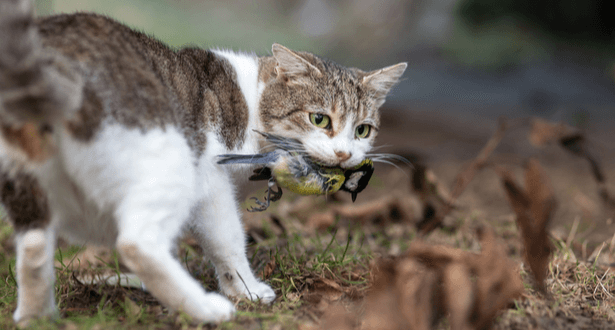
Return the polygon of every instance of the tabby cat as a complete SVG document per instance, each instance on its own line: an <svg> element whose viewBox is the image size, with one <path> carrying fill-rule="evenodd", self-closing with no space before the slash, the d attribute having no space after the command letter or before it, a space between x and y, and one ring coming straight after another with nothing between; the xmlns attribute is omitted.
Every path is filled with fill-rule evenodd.
<svg viewBox="0 0 615 330"><path fill-rule="evenodd" d="M54 252L57 236L79 244L105 245L116 248L124 264L141 279L148 291L170 310L182 310L198 321L216 322L232 318L234 306L225 296L206 292L172 255L172 246L185 229L192 231L215 268L221 292L228 297L246 297L268 303L276 298L272 288L255 277L246 258L245 239L233 182L237 178L248 178L250 167L217 165L217 154L256 154L264 145L259 131L300 140L310 157L327 166L354 167L366 157L377 134L379 122L378 109L407 66L403 63L370 72L344 67L309 53L293 51L274 43L271 56L259 57L252 54L190 48L175 50L149 36L133 30L105 16L85 13L34 18L31 0L0 0L0 187L2 201L16 231L18 302L14 317L17 322L57 315L54 294Z"/></svg>

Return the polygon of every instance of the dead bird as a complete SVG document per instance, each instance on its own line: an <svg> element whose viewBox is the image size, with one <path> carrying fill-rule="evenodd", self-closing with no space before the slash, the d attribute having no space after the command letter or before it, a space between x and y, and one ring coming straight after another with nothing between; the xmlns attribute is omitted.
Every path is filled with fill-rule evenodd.
<svg viewBox="0 0 615 330"><path fill-rule="evenodd" d="M252 197L259 206L250 208L249 211L264 211L269 207L270 203L279 200L282 196L281 186L301 195L329 195L340 190L350 192L354 203L358 194L365 189L373 173L374 169L372 160L367 158L353 168L345 169L338 167L329 167L321 165L308 156L302 147L300 142L294 139L260 132L275 149L269 152L251 155L231 154L219 155L218 164L252 164L261 165L249 179L253 181L268 180L268 186L267 195L264 202Z"/></svg>

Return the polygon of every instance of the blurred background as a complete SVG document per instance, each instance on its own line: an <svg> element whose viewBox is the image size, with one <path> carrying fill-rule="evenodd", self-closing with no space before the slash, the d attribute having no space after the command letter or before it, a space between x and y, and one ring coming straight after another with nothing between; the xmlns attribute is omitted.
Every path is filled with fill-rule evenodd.
<svg viewBox="0 0 615 330"><path fill-rule="evenodd" d="M178 48L185 45L227 48L267 55L275 41L293 49L309 51L349 66L374 69L404 61L409 63L404 79L393 91L383 109L383 123L378 142L389 146L389 150L429 165L448 186L463 162L473 159L495 130L497 118L504 115L508 118L540 117L550 121L560 121L585 132L603 166L607 179L614 178L615 148L612 131L615 126L615 23L606 7L606 0L347 0L262 0L258 1L218 0L201 1L191 0L37 0L38 15L80 11L92 11L108 15ZM539 149L528 143L521 132L509 132L497 150L498 161L517 165L527 157L539 155L550 172L561 201L574 200L580 194L599 201L588 163L554 148ZM494 216L511 213L494 173L477 177L465 201ZM564 226L583 213L583 206L562 202L568 207L558 221ZM612 235L611 221L606 225L593 225L592 231L602 235ZM600 224L611 215L597 212ZM481 198L472 198L472 191Z"/></svg>
<svg viewBox="0 0 615 330"><path fill-rule="evenodd" d="M310 51L335 60L345 65L372 69L402 61L410 62L410 66L402 83L390 99L389 105L408 107L409 102L413 102L412 110L420 110L457 113L464 112L464 116L496 116L502 114L531 113L580 125L598 124L611 119L615 73L614 51L615 21L610 18L605 6L606 0L501 0L384 0L262 0L258 1L224 0L197 1L193 0L37 0L39 15L64 12L91 11L106 14L152 35L174 46L193 45L204 47L221 47L267 54L274 41L292 48Z"/></svg>

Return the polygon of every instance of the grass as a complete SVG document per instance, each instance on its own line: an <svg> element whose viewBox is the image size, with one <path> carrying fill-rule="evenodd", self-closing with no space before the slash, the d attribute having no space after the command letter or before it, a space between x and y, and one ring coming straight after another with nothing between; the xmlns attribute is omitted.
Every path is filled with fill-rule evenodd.
<svg viewBox="0 0 615 330"><path fill-rule="evenodd" d="M84 284L77 279L79 274L121 273L122 267L115 253L105 254L94 267L82 267L85 248L61 245L56 254L56 298L62 319L57 321L39 320L30 325L32 329L289 329L303 329L318 328L318 322L329 307L327 300L358 301L369 289L371 278L370 267L374 260L383 256L403 252L417 235L411 222L383 224L379 221L361 224L349 222L339 218L327 228L321 231L307 229L298 219L284 218L273 220L271 216L260 214L259 220L247 219L248 234L260 228L259 242L251 238L248 251L255 272L266 279L279 296L271 306L243 299L236 301L238 312L234 320L217 325L193 324L188 315L181 313L170 313L148 294L140 290L116 286ZM578 260L573 250L560 240L553 240L556 250L549 267L548 295L544 296L534 290L529 270L521 269L526 291L524 299L517 301L497 319L496 328L506 328L558 325L558 320L573 319L598 327L609 323L609 313L613 313L613 295L615 291L615 274L596 261L592 263ZM12 229L6 222L0 222L0 277L0 329L15 329L11 316L16 304L14 270L15 259L12 250ZM217 291L214 269L202 257L200 247L188 236L180 244L179 255L183 265L208 290ZM471 214L457 216L457 230L438 231L429 236L430 241L471 250L479 249L471 229L478 220ZM505 241L513 255L520 263L518 235L505 235ZM516 231L507 220L495 227L498 232ZM448 328L445 321L438 327Z"/></svg>
<svg viewBox="0 0 615 330"><path fill-rule="evenodd" d="M236 302L238 310L237 316L233 321L220 324L218 329L233 329L258 322L264 329L278 325L286 329L298 328L299 323L295 312L305 309L305 303L299 298L302 292L320 278L330 279L360 290L368 286L367 270L372 257L368 247L364 243L366 234L359 227L340 238L339 229L332 229L307 237L296 232L276 238L271 231L266 241L251 244L249 249L255 272L261 272L266 264L274 259L276 266L275 271L269 275L268 281L280 296L271 307L243 299ZM180 328L185 329L211 328L205 325L194 326L187 315L179 313L169 313L150 296L140 290L106 285L91 285L80 283L75 274L82 274L80 254L85 247L61 245L56 252L56 299L62 318L54 323L43 320L35 322L30 327L34 329L158 329ZM15 329L11 316L16 306L15 256L11 246L12 227L3 220L0 224L0 232L3 252L0 261L0 275L2 279L0 286L0 329ZM179 254L186 269L209 290L218 290L212 266L203 260L200 249L190 237L181 242ZM101 265L84 271L91 274L120 273L120 268L117 255L113 253L105 260L100 259Z"/></svg>

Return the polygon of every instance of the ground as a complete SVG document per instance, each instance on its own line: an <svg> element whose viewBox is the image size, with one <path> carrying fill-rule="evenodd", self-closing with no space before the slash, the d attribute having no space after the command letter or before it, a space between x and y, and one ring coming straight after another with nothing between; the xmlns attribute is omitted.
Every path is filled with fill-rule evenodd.
<svg viewBox="0 0 615 330"><path fill-rule="evenodd" d="M400 328L407 319L415 329L423 320L404 309L408 299L416 302L419 293L424 291L438 309L423 301L409 311L436 311L444 317L429 319L426 326L438 329L461 328L459 321L477 324L475 312L460 320L454 307L476 309L478 293L452 295L456 281L466 280L475 288L483 283L480 267L506 261L504 275L520 279L519 287L513 287L510 299L500 302L501 310L494 313L493 327L497 329L606 329L615 327L615 276L612 269L615 253L613 210L600 195L599 188L615 191L607 178L615 177L615 167L610 165L610 149L601 148L600 134L586 134L592 146L597 146L601 168L607 179L604 185L597 184L587 160L554 143L537 147L527 142L528 125L510 125L499 145L461 193L439 227L427 234L420 233L416 226L427 216L426 205L431 202L436 216L442 211L436 199L446 200L455 189L456 176L478 155L497 127L492 121L472 125L416 114L397 125L394 108L385 113L379 144L390 144L388 152L398 153L414 162L414 169L401 163L394 167L380 163L370 184L353 205L348 194L342 192L326 197L302 197L286 192L284 198L265 212L256 213L244 212L250 259L256 272L275 289L278 297L271 306L244 300L236 301L238 312L234 320L217 325L194 325L184 313L170 313L142 290L103 284L90 284L86 279L121 273L124 269L114 252L67 245L61 242L56 255L57 299L62 319L54 322L43 320L31 325L37 329L241 329ZM541 287L524 255L524 233L519 228L517 214L503 183L502 171L509 170L513 179L523 188L524 165L532 156L550 180L556 205L549 221L547 242L554 248L545 265L547 275ZM11 316L15 308L14 252L10 225L0 221L0 329L15 329ZM180 242L179 256L186 268L208 290L218 290L212 266L202 259L200 248L190 236ZM430 197L412 184L414 170L422 166L431 185ZM411 276L401 284L416 283L417 273L430 275L419 279L436 285L418 285L414 290L395 286L402 276ZM262 197L265 186L246 186L244 209L250 204L249 196ZM437 254L450 257L441 268L429 263L436 259L420 259ZM468 275L453 273L450 265L463 269L478 269ZM454 305L463 297L473 297L472 303ZM483 239L485 230L495 233L491 241ZM438 294L421 290L426 287L442 289ZM404 301L394 299L405 292L412 292Z"/></svg>

